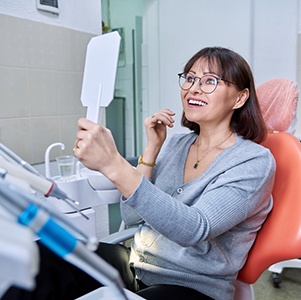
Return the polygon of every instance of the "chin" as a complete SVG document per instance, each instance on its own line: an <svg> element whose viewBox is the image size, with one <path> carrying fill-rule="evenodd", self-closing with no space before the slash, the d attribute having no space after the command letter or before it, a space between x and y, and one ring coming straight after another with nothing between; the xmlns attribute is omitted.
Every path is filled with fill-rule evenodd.
<svg viewBox="0 0 301 300"><path fill-rule="evenodd" d="M187 120L191 122L198 123L198 122L200 119L199 113L188 113L188 115L185 111L185 116Z"/></svg>

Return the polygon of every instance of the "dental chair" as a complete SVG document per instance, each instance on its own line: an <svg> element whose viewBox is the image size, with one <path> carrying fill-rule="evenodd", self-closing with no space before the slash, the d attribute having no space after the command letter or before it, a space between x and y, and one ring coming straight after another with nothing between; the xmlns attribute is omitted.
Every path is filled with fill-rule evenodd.
<svg viewBox="0 0 301 300"><path fill-rule="evenodd" d="M270 130L285 131L294 134L297 122L297 118L298 88L295 83L287 79L279 78L270 80L260 85L257 89L257 93L261 106L263 116L267 125ZM278 288L280 285L281 281L279 276L284 268L301 268L301 261L298 257L298 259L285 260L270 266L269 271L272 272L272 277L273 285Z"/></svg>
<svg viewBox="0 0 301 300"><path fill-rule="evenodd" d="M283 267L301 267L299 257L301 257L301 146L299 141L293 134L295 130L296 122L296 113L298 97L298 90L296 85L292 81L281 78L270 80L257 87L257 94L262 112L268 131L268 138L261 144L270 149L276 161L276 172L274 185L272 193L274 203L273 208L260 230L248 256L247 261L239 273L237 283L237 289L235 300L244 299L253 299L254 297L252 286L266 269L274 273L273 279L275 283L275 273L282 273L277 270Z"/></svg>

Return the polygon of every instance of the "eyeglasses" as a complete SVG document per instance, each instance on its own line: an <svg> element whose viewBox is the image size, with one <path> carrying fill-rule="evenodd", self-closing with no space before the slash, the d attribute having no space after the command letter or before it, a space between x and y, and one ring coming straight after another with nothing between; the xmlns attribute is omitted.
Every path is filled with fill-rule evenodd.
<svg viewBox="0 0 301 300"><path fill-rule="evenodd" d="M192 75L193 74L185 73L180 73L178 74L179 78L179 84L180 88L184 90L188 90L193 86L196 81L196 79L199 79L199 87L203 93L208 94L213 93L217 87L219 81L221 80L236 85L235 83L231 82L215 76L211 75L205 75L201 77L197 77Z"/></svg>

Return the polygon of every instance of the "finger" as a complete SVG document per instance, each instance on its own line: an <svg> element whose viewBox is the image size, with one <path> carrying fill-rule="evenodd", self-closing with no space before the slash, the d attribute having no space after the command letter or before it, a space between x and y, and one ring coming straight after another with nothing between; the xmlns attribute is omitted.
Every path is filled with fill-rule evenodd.
<svg viewBox="0 0 301 300"><path fill-rule="evenodd" d="M151 123L157 125L155 124L160 124L158 125L162 124L162 120L161 122L160 117L158 114L155 114L151 115Z"/></svg>
<svg viewBox="0 0 301 300"><path fill-rule="evenodd" d="M75 144L75 148L78 149L79 147L79 143L81 139L77 138L77 139L74 144Z"/></svg>
<svg viewBox="0 0 301 300"><path fill-rule="evenodd" d="M162 112L162 116L166 118L168 121L172 123L173 121L174 123L174 120L172 116L174 115L174 113L172 114L166 112Z"/></svg>
<svg viewBox="0 0 301 300"><path fill-rule="evenodd" d="M151 116L152 120L153 123L164 124L168 126L172 125L174 122L174 120L170 114L166 112L162 111L157 113Z"/></svg>
<svg viewBox="0 0 301 300"><path fill-rule="evenodd" d="M97 124L85 118L80 118L78 121L78 128L81 130L88 130L94 126L97 125Z"/></svg>
<svg viewBox="0 0 301 300"><path fill-rule="evenodd" d="M80 150L81 145L79 144L81 144L83 140L79 138L77 138L74 144L73 153L75 157L76 155L79 151L77 150Z"/></svg>

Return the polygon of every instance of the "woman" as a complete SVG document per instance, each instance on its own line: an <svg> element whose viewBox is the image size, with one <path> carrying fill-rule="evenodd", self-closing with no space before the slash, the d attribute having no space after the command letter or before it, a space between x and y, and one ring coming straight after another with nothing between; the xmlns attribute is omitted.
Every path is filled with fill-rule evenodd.
<svg viewBox="0 0 301 300"><path fill-rule="evenodd" d="M168 109L162 110L145 119L147 144L135 170L118 152L111 134L109 130L82 118L78 122L79 127L74 155L88 168L100 171L112 181L122 194L121 209L122 217L127 225L142 224L137 231L130 250L123 246L100 244L97 253L118 269L128 289L136 292L146 299L233 299L235 290L233 284L238 272L244 263L258 231L272 207L271 193L275 169L275 163L270 151L258 144L265 139L265 128L255 91L253 78L250 68L244 59L233 51L218 47L202 49L189 60L179 78L183 110L182 125L190 129L189 133L175 134L165 142L167 127L172 128L174 123L174 113ZM71 292L77 289L77 297L96 288L100 285L78 269L61 262L60 267L61 274L65 274L63 281ZM70 279L66 279L68 271Z"/></svg>
<svg viewBox="0 0 301 300"><path fill-rule="evenodd" d="M117 151L111 134L106 128L100 127L85 119L79 119L76 147L73 152L87 167L102 172L113 182L122 194L121 209L122 217L127 225L142 223L136 234L131 249L129 264L142 287L158 285L158 296L155 288L143 290L139 293L147 299L161 299L159 295L166 291L170 299L177 299L178 290L173 293L173 286L184 286L192 294L191 299L221 299L232 299L234 292L233 282L246 259L249 250L261 225L272 206L271 194L275 168L274 160L269 151L258 144L265 139L265 128L256 96L252 73L246 61L239 55L228 49L215 47L202 49L189 60L179 78L183 110L182 124L193 131L187 134L174 134L162 149L166 136L166 127L173 127L173 119L174 113L167 109L158 112L145 120L145 126L148 142L140 159L137 169L132 168ZM151 297L146 291L152 290Z"/></svg>

